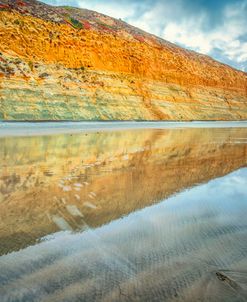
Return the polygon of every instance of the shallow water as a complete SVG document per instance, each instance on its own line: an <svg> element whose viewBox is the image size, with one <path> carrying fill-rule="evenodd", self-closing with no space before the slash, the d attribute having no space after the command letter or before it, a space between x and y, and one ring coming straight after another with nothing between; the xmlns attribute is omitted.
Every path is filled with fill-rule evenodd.
<svg viewBox="0 0 247 302"><path fill-rule="evenodd" d="M105 131L98 130L87 132L19 137L3 136L0 140L0 291L1 301L186 301L247 301L247 128L236 127L218 128L175 128L165 129L128 129Z"/></svg>

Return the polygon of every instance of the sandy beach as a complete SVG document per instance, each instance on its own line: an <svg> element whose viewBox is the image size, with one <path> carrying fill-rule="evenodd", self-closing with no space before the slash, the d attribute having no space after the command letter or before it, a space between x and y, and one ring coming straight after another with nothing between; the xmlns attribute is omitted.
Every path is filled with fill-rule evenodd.
<svg viewBox="0 0 247 302"><path fill-rule="evenodd" d="M0 122L0 137L13 136L24 136L49 135L63 133L77 133L84 132L105 131L131 129L161 129L184 128L230 128L235 127L240 128L247 127L247 121L210 121L206 122L204 121L182 122L147 122L125 121L127 122L119 121L99 121L77 122L73 122L68 122Z"/></svg>

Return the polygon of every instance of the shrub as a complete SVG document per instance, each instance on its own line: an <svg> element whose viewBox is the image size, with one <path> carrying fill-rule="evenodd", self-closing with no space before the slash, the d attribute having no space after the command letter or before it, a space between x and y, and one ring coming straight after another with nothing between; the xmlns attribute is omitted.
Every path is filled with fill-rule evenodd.
<svg viewBox="0 0 247 302"><path fill-rule="evenodd" d="M135 35L134 38L140 42L145 42L145 41L144 37L143 37L139 35Z"/></svg>
<svg viewBox="0 0 247 302"><path fill-rule="evenodd" d="M48 78L50 75L47 73L43 73L39 75L39 78L44 79L44 78Z"/></svg>
<svg viewBox="0 0 247 302"><path fill-rule="evenodd" d="M87 21L84 21L83 25L85 29L89 30L91 28L91 24Z"/></svg>
<svg viewBox="0 0 247 302"><path fill-rule="evenodd" d="M17 1L17 5L25 7L23 6L27 6L27 5L24 1L18 0Z"/></svg>
<svg viewBox="0 0 247 302"><path fill-rule="evenodd" d="M20 23L20 22L17 18L15 21L14 19L14 24L19 25Z"/></svg>
<svg viewBox="0 0 247 302"><path fill-rule="evenodd" d="M32 61L30 61L29 60L28 65L31 71L33 71L33 68L34 66Z"/></svg>
<svg viewBox="0 0 247 302"><path fill-rule="evenodd" d="M79 21L71 17L70 16L70 21L73 27L77 28L78 29L82 29L83 27L82 23Z"/></svg>
<svg viewBox="0 0 247 302"><path fill-rule="evenodd" d="M0 3L0 10L8 10L9 9L9 5L5 5Z"/></svg>

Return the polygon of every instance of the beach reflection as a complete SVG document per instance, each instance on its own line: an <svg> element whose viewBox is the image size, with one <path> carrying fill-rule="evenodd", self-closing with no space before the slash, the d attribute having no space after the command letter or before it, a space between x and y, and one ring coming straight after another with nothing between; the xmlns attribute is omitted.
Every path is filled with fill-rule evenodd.
<svg viewBox="0 0 247 302"><path fill-rule="evenodd" d="M37 239L60 230L80 230L90 227L94 228L149 205L156 203L174 193L195 185L226 174L246 165L247 159L247 144L243 138L247 138L247 129L189 129L155 130L120 131L87 133L72 135L67 134L63 135L27 137L16 137L1 138L0 209L0 225L1 253L7 253L35 243Z"/></svg>
<svg viewBox="0 0 247 302"><path fill-rule="evenodd" d="M245 168L247 163L247 128L230 128L226 129L203 129L131 130L43 136L1 138L0 209L0 278L3 301L201 301L245 301L246 296L247 246L246 226L247 203L247 173Z"/></svg>

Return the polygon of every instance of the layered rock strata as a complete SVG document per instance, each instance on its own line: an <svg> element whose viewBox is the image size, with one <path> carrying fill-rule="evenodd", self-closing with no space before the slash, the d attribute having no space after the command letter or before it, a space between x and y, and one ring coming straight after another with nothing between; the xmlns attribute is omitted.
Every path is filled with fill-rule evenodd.
<svg viewBox="0 0 247 302"><path fill-rule="evenodd" d="M247 74L229 67L203 55L183 49L173 44L146 33L123 22L91 11L65 7L52 7L33 0L20 1L0 0L0 119L5 120L169 120L238 120L247 118Z"/></svg>

